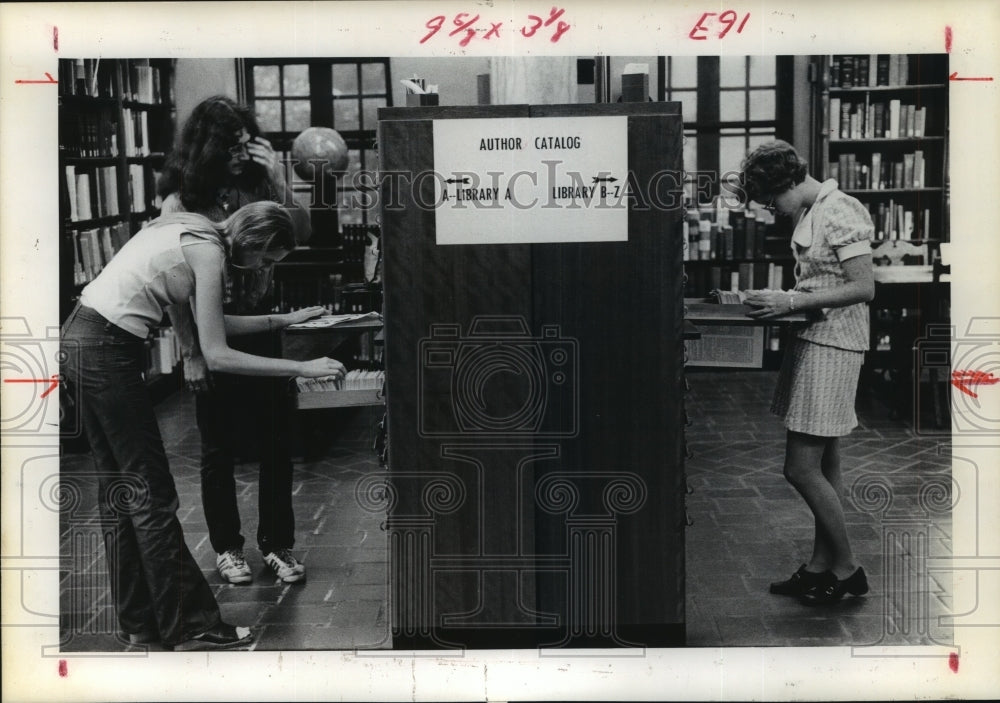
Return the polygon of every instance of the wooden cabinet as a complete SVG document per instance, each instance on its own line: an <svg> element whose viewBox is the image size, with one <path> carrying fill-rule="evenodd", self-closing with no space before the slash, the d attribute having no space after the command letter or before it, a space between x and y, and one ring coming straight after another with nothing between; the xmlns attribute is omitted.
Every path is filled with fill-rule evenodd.
<svg viewBox="0 0 1000 703"><path fill-rule="evenodd" d="M394 646L402 648L548 646L678 646L684 642L683 300L682 209L630 208L622 241L438 245L435 210L418 204L434 201L433 178L390 192L393 182L384 182L381 203L402 203L382 211L390 491L389 521ZM626 152L629 175L645 185L662 169L681 170L683 127L677 102L596 105L391 108L380 111L379 142L382 172L429 173L435 170L435 127L460 130L460 119L495 121L496 127L481 127L488 136L503 134L510 119L534 123L545 135L564 135L564 118L620 116L627 124Z"/></svg>

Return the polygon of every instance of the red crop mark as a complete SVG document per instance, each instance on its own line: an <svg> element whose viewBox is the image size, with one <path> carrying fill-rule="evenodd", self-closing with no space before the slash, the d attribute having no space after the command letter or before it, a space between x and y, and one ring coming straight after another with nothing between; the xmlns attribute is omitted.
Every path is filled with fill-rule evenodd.
<svg viewBox="0 0 1000 703"><path fill-rule="evenodd" d="M957 71L949 75L949 80L954 81L994 81L993 77L959 77Z"/></svg>
<svg viewBox="0 0 1000 703"><path fill-rule="evenodd" d="M40 398L44 398L57 388L59 383L59 374L53 374L51 378L47 379L4 379L4 383L47 383L51 385L40 395Z"/></svg>
<svg viewBox="0 0 1000 703"><path fill-rule="evenodd" d="M20 79L14 80L15 84L56 84L57 80L51 76L51 74L45 71L46 80L32 80Z"/></svg>
<svg viewBox="0 0 1000 703"><path fill-rule="evenodd" d="M944 31L945 41L945 51L950 54L952 49L953 32L951 26L946 26Z"/></svg>
<svg viewBox="0 0 1000 703"><path fill-rule="evenodd" d="M58 52L59 46L59 42L58 27L54 25L53 30L53 45L54 51Z"/></svg>
<svg viewBox="0 0 1000 703"><path fill-rule="evenodd" d="M58 667L58 673L60 677L65 678L68 674L68 666L66 660L59 660Z"/></svg>
<svg viewBox="0 0 1000 703"><path fill-rule="evenodd" d="M973 398L978 398L978 395L970 389L971 386L984 385L994 385L1000 382L1000 378L995 377L992 372L989 373L981 371L953 371L951 382L955 387Z"/></svg>
<svg viewBox="0 0 1000 703"><path fill-rule="evenodd" d="M958 673L959 667L959 655L953 652L949 654L949 666L952 672Z"/></svg>

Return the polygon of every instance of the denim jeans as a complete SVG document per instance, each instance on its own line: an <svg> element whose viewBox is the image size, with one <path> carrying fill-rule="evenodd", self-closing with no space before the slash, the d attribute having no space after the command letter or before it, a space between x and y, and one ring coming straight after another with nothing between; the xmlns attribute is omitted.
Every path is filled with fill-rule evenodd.
<svg viewBox="0 0 1000 703"><path fill-rule="evenodd" d="M143 340L116 326L90 308L78 306L63 325L62 338L78 346L79 355L69 355L62 372L80 406L83 423L99 475L98 500L102 520L114 527L104 541L119 626L126 634L158 633L163 644L174 645L220 623L219 607L210 588L188 548L176 513L179 502L149 394L142 376Z"/></svg>
<svg viewBox="0 0 1000 703"><path fill-rule="evenodd" d="M201 436L201 482L203 507L213 549L218 553L244 546L234 476L235 457L240 447L255 439L259 450L258 522L257 543L263 554L294 545L294 516L292 502L292 485L293 467L290 457L289 435L291 411L287 378L250 377L213 372L211 389L196 397L196 417ZM237 337L229 341L235 348L261 356L273 356L275 340L269 335L253 335L251 339Z"/></svg>

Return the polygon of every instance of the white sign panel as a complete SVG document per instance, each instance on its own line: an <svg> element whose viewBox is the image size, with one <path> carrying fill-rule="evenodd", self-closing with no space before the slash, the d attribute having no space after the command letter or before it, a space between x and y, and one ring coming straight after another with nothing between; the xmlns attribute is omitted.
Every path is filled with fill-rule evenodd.
<svg viewBox="0 0 1000 703"><path fill-rule="evenodd" d="M436 241L440 245L626 241L628 237L627 157L627 118L623 116L489 119L450 119L433 121Z"/></svg>

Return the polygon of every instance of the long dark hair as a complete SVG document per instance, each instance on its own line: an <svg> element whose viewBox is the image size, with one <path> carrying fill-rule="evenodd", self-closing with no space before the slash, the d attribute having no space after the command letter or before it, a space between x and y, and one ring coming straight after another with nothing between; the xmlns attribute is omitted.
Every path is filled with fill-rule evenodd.
<svg viewBox="0 0 1000 703"><path fill-rule="evenodd" d="M185 123L173 152L168 157L156 190L162 198L177 192L185 209L194 212L203 211L215 206L219 188L240 185L250 188L258 186L266 177L265 168L249 160L242 175L235 177L228 172L228 164L231 158L228 150L237 143L234 135L245 127L251 138L259 136L261 131L252 110L227 97L219 95L205 99L197 105Z"/></svg>

